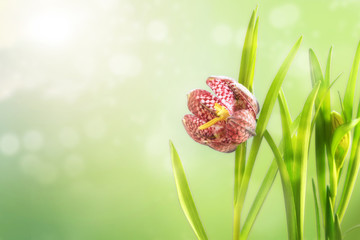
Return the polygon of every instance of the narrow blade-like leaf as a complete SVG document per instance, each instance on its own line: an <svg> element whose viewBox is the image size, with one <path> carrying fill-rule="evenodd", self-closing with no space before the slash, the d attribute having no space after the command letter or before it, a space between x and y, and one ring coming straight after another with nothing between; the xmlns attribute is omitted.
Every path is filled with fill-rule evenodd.
<svg viewBox="0 0 360 240"><path fill-rule="evenodd" d="M358 71L360 60L360 41L359 43L355 55L350 75L345 92L343 104L343 108L346 122L350 122L352 118L353 106L353 104L355 89L356 82Z"/></svg>
<svg viewBox="0 0 360 240"><path fill-rule="evenodd" d="M335 220L334 224L335 230L335 239L338 240L342 240L342 236L341 229L338 216L337 215L336 213L335 215Z"/></svg>
<svg viewBox="0 0 360 240"><path fill-rule="evenodd" d="M181 161L177 152L172 142L170 140L170 149L173 168L176 186L181 207L186 216L186 217L198 239L203 240L208 239L198 213L190 191L184 170Z"/></svg>
<svg viewBox="0 0 360 240"><path fill-rule="evenodd" d="M335 222L333 210L332 201L332 196L329 187L327 187L326 207L326 211L325 216L326 216L325 227L325 239L335 239Z"/></svg>
<svg viewBox="0 0 360 240"><path fill-rule="evenodd" d="M296 140L296 144L294 154L294 167L293 171L295 180L293 189L295 197L295 201L297 209L297 215L298 219L300 238L302 238L303 234L304 207L305 205L306 180L307 166L307 161L309 148L311 121L311 115L313 107L320 85L320 83L317 83L309 95L305 103L302 111Z"/></svg>
<svg viewBox="0 0 360 240"><path fill-rule="evenodd" d="M313 50L311 49L309 50L310 66L310 71L312 83L313 87L314 86L319 82L322 82L323 80L323 76L320 64Z"/></svg>
<svg viewBox="0 0 360 240"><path fill-rule="evenodd" d="M282 88L279 93L278 101L279 101L281 119L282 127L283 138L284 150L284 160L287 170L289 174L290 178L292 178L292 172L293 156L294 152L293 150L292 135L290 129L292 122L287 104L284 93L283 94Z"/></svg>
<svg viewBox="0 0 360 240"><path fill-rule="evenodd" d="M359 124L355 127L353 136L349 162L343 190L340 202L337 211L340 223L342 220L350 200L356 180L360 166L360 124ZM360 118L360 103L359 101L358 107L357 118Z"/></svg>
<svg viewBox="0 0 360 240"><path fill-rule="evenodd" d="M288 173L287 168L281 156L281 154L268 131L264 131L264 136L269 145L272 150L276 160L280 174L283 188L284 197L286 212L288 228L288 239L297 239L298 235L296 211L293 192L291 181L290 177Z"/></svg>
<svg viewBox="0 0 360 240"><path fill-rule="evenodd" d="M321 235L320 220L320 214L319 210L317 197L316 193L316 189L314 179L312 179L312 184L313 192L315 207L316 224L317 234L317 239L319 240L321 239Z"/></svg>
<svg viewBox="0 0 360 240"><path fill-rule="evenodd" d="M265 200L268 193L269 192L274 181L277 173L278 168L277 166L276 159L273 159L273 160L264 178L256 196L255 199L252 204L240 234L240 239L247 239L249 233L261 208ZM291 125L290 127L291 135L297 130L299 122L300 117L297 117ZM281 141L279 149L282 153L284 146L283 141Z"/></svg>
<svg viewBox="0 0 360 240"><path fill-rule="evenodd" d="M257 19L255 23L254 31L253 35L251 53L250 63L249 69L247 73L248 74L246 77L248 88L250 92L253 92L253 82L255 70L256 55L257 49L258 30L259 17L257 17Z"/></svg>
<svg viewBox="0 0 360 240"><path fill-rule="evenodd" d="M293 47L281 66L273 81L267 94L259 117L256 129L256 136L260 135L261 137L263 133L264 133L276 100L278 96L282 83L295 56L300 46L302 39L302 37L300 37Z"/></svg>
<svg viewBox="0 0 360 240"><path fill-rule="evenodd" d="M331 192L329 188L327 188L327 193L326 212L326 216L325 235L326 235L325 239L336 240L342 240L341 228L337 214L334 214L334 210L333 208Z"/></svg>
<svg viewBox="0 0 360 240"><path fill-rule="evenodd" d="M256 19L257 7L252 13L245 38L242 54L240 66L239 77L238 82L242 84L251 92L253 91L253 81L255 68L256 54L257 48L258 26L258 17ZM241 183L245 168L246 156L246 143L242 143L237 149L235 155L235 170L234 193L234 211L233 234L233 239L238 239L240 232L240 225L241 205L237 204L237 199L239 194L240 188Z"/></svg>
<svg viewBox="0 0 360 240"><path fill-rule="evenodd" d="M325 94L325 98L323 106L323 116L325 120L325 125L329 125L330 123L331 102L331 100L330 91L327 91L323 94ZM330 89L333 83L330 84L331 72L331 68L332 50L332 46L329 51L326 68L325 71L325 76L323 84L323 88L326 89ZM333 81L335 82L341 74ZM326 135L327 138L330 135Z"/></svg>
<svg viewBox="0 0 360 240"><path fill-rule="evenodd" d="M255 23L256 19L257 7L252 13L249 23L243 47L242 55L241 60L239 76L239 83L243 84L243 85L251 91L252 91L252 86L248 85L253 81L248 78L254 74L252 73L251 73L254 69L253 61L254 62L254 58L256 54L257 42L257 33L255 33L255 30L257 31L257 27L255 28ZM256 37L256 39L253 38ZM256 40L256 42L253 41Z"/></svg>
<svg viewBox="0 0 360 240"><path fill-rule="evenodd" d="M309 51L310 69L311 79L313 87L316 83L320 83L319 93L315 102L316 112L312 124L312 128L314 123L316 123L315 132L315 143L316 165L316 173L319 193L320 203L321 208L323 213L324 213L326 197L326 186L325 182L326 164L326 147L325 149L327 139L325 136L325 121L323 112L321 107L325 98L324 94L325 86L323 76L320 64L316 55L312 49L310 49Z"/></svg>
<svg viewBox="0 0 360 240"><path fill-rule="evenodd" d="M266 96L257 124L256 131L256 135L253 140L247 163L237 199L237 204L242 208L245 198L254 163L260 147L263 135L270 117L272 111L279 92L280 88L288 70L300 46L303 37L300 37L293 47L281 66L271 85L269 90Z"/></svg>

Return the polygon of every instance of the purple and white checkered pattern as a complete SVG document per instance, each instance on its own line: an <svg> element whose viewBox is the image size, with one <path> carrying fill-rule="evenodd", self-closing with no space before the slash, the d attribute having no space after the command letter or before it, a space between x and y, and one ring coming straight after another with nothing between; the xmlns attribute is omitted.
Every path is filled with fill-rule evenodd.
<svg viewBox="0 0 360 240"><path fill-rule="evenodd" d="M239 144L245 141L250 137L255 136L256 116L259 111L259 105L253 94L242 85L230 78L221 76L211 76L206 81L209 87L212 89L216 96L205 90L195 89L188 94L188 108L194 115L189 114L184 116L183 121L184 126L189 135L197 142L208 146L218 151L225 152L233 152ZM222 120L207 128L202 130L199 129L200 126L217 117L215 108L214 107L215 103L225 107L228 111L230 115L226 120Z"/></svg>

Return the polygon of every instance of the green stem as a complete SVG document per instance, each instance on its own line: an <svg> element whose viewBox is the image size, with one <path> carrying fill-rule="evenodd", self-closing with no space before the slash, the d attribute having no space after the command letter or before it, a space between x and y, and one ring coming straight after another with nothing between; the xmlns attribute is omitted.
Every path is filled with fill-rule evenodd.
<svg viewBox="0 0 360 240"><path fill-rule="evenodd" d="M245 142L241 144L240 144L237 149L235 153L235 167L234 186L234 206L236 201L236 200L239 189L239 187L241 183L242 177L244 173L245 168L246 152L246 142Z"/></svg>
<svg viewBox="0 0 360 240"><path fill-rule="evenodd" d="M296 211L293 191L289 174L280 152L270 134L265 130L264 136L274 154L277 165L279 169L281 180L283 188L284 197L286 213L288 232L288 238L291 240L297 240L299 235L297 223L297 215ZM301 237L300 235L300 239L302 239Z"/></svg>
<svg viewBox="0 0 360 240"><path fill-rule="evenodd" d="M237 203L237 200L239 189L244 172L245 167L246 153L246 143L241 143L238 147L235 153L235 166L234 187L234 212L233 233L233 238L234 240L238 240L240 236L240 225L241 209Z"/></svg>
<svg viewBox="0 0 360 240"><path fill-rule="evenodd" d="M257 154L258 153L260 144L262 140L262 136L256 135L253 140L253 141L248 159L242 179L240 187L237 196L235 206L238 215L241 215L242 208L244 203L246 193L248 188L249 182L254 165Z"/></svg>
<svg viewBox="0 0 360 240"><path fill-rule="evenodd" d="M266 175L263 180L261 186L253 203L250 209L246 219L240 233L240 239L247 239L250 231L261 208L272 186L278 171L278 169L277 164L275 160L273 160L268 170Z"/></svg>
<svg viewBox="0 0 360 240"><path fill-rule="evenodd" d="M238 204L235 204L234 211L234 215L233 236L233 240L239 240L240 238L240 219L241 209L236 205Z"/></svg>

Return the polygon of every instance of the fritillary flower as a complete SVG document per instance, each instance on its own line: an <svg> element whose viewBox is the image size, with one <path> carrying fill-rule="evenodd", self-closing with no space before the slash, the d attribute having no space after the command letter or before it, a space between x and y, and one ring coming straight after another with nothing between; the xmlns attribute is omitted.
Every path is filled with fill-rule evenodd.
<svg viewBox="0 0 360 240"><path fill-rule="evenodd" d="M211 76L206 80L207 85L211 88L215 95L205 90L199 89L192 90L188 95L188 108L193 114L184 115L183 122L184 126L188 134L197 142L208 146L220 152L233 152L239 144L245 141L249 138L255 135L256 117L259 111L259 105L253 94L245 87L231 78L220 76Z"/></svg>

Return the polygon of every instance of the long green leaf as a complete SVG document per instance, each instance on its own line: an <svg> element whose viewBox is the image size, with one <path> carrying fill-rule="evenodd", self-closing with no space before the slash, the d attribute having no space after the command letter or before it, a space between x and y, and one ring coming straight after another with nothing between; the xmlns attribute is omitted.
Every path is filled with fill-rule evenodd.
<svg viewBox="0 0 360 240"><path fill-rule="evenodd" d="M181 207L186 217L198 239L204 240L208 239L198 213L190 191L184 170L181 161L177 152L172 142L170 140L170 149L173 168L176 186Z"/></svg>
<svg viewBox="0 0 360 240"><path fill-rule="evenodd" d="M339 219L336 213L335 215L335 220L334 224L335 230L335 239L338 240L342 240L342 236L340 224Z"/></svg>
<svg viewBox="0 0 360 240"><path fill-rule="evenodd" d="M292 122L287 104L284 93L283 94L282 88L279 93L278 100L280 108L280 112L281 118L282 128L284 147L284 161L290 178L292 178L292 168L294 151L293 149L292 136L290 128L290 126Z"/></svg>
<svg viewBox="0 0 360 240"><path fill-rule="evenodd" d="M300 46L302 39L302 37L300 37L295 44L284 61L275 77L265 98L265 99L258 121L256 129L256 136L262 136L266 128L268 122L276 100L278 96L282 83L293 60Z"/></svg>
<svg viewBox="0 0 360 240"><path fill-rule="evenodd" d="M325 120L320 107L323 103L320 102L323 88L324 84L323 76L320 64L316 55L312 49L310 49L309 52L310 70L312 85L315 86L315 84L320 82L320 86L319 93L315 102L316 107L319 111L320 114L316 113L312 124L316 123L315 132L315 143L316 165L316 173L319 193L320 203L321 209L324 214L326 199L326 185L325 180L326 166L326 154L326 148L325 127Z"/></svg>
<svg viewBox="0 0 360 240"><path fill-rule="evenodd" d="M334 214L334 211L332 201L333 196L329 188L327 188L327 192L326 211L326 215L325 234L325 239L336 240L342 240L342 236L341 231L339 220L337 214Z"/></svg>
<svg viewBox="0 0 360 240"><path fill-rule="evenodd" d="M309 49L310 68L311 79L312 81L312 85L315 86L318 82L322 82L323 80L323 76L320 64L316 56L316 55L312 49Z"/></svg>
<svg viewBox="0 0 360 240"><path fill-rule="evenodd" d="M331 87L332 87L337 79L335 79L331 84L327 90L326 91L326 92L321 99L318 106L316 106L316 108L315 112L314 117L311 124L311 129L313 129L315 125L317 118L318 114L319 115L321 108L325 109L324 108L323 106L325 101L327 97L326 95L328 91L329 92ZM322 110L322 115L324 114L324 110ZM330 140L327 141L330 142Z"/></svg>
<svg viewBox="0 0 360 240"><path fill-rule="evenodd" d="M254 200L251 206L248 214L240 234L240 239L247 239L247 238L252 227L258 214L275 179L277 172L278 169L277 164L275 159L274 158L265 176ZM290 127L291 134L292 134L297 130L299 122L300 117L297 117ZM279 150L282 152L284 147L283 141L281 141Z"/></svg>
<svg viewBox="0 0 360 240"><path fill-rule="evenodd" d="M328 129L330 128L330 121L331 105L331 101L330 92L329 90L333 84L338 78L341 74L330 84L331 72L331 68L332 50L333 48L331 47L329 51L326 68L325 71L325 76L323 84L323 88L328 90L324 93L325 95L325 99L323 104L322 111L323 117L325 121L325 128ZM330 136L330 132L327 132L326 130L325 134L326 138Z"/></svg>
<svg viewBox="0 0 360 240"><path fill-rule="evenodd" d="M350 200L356 180L360 166L360 124L358 124L354 129L354 135L353 133L352 143L348 168L346 176L342 194L339 205L337 211L339 218L340 223L342 220ZM357 118L360 118L360 103L359 101L358 107Z"/></svg>
<svg viewBox="0 0 360 240"><path fill-rule="evenodd" d="M332 46L329 51L326 68L325 73L325 77L321 87L323 92L324 92L324 102L322 107L321 108L321 112L322 118L324 122L324 133L323 133L325 137L326 149L328 161L332 161L330 168L331 173L330 172L330 176L332 183L332 185L334 185L335 175L334 175L336 172L336 178L338 178L337 173L334 169L331 169L334 165L336 166L334 159L334 155L329 153L331 153L330 149L331 141L331 103L330 92L329 90L338 78L336 78L330 85L330 70L331 66L332 50ZM337 193L334 194L334 200L335 198Z"/></svg>
<svg viewBox="0 0 360 240"><path fill-rule="evenodd" d="M248 214L240 233L240 239L247 239L251 229L260 210L263 204L276 177L278 168L275 160L273 160L264 178L256 196L254 200L250 209Z"/></svg>
<svg viewBox="0 0 360 240"><path fill-rule="evenodd" d="M301 240L303 236L303 228L304 212L305 200L306 184L307 162L309 148L311 121L311 117L312 109L321 83L317 83L309 95L305 103L302 111L295 145L294 160L294 167L293 171L295 180L293 189L295 197L295 203L297 208L298 226L300 237Z"/></svg>
<svg viewBox="0 0 360 240"><path fill-rule="evenodd" d="M315 183L313 178L312 180L312 184L313 192L315 207L316 224L317 234L317 239L319 240L321 239L321 235L320 220L320 214L319 210L317 197L316 192L316 188Z"/></svg>
<svg viewBox="0 0 360 240"><path fill-rule="evenodd" d="M300 46L303 37L300 37L293 47L281 66L271 85L269 90L266 96L257 124L256 131L256 135L253 140L244 174L238 195L236 205L241 209L244 202L249 182L254 164L257 155L261 144L262 138L268 122L276 100L281 86L283 81L290 66Z"/></svg>
<svg viewBox="0 0 360 240"><path fill-rule="evenodd" d="M244 43L241 60L240 67L238 82L244 85L251 93L253 90L253 80L254 76L256 55L257 47L258 25L258 18L256 18L257 7L252 13L249 23ZM241 183L245 168L246 156L246 151L247 147L246 142L237 147L235 154L235 168L234 191L234 210L233 233L233 239L235 240L239 239L240 229L241 206L237 204L237 199L240 188Z"/></svg>
<svg viewBox="0 0 360 240"><path fill-rule="evenodd" d="M360 41L358 44L357 51L356 51L352 67L350 75L345 92L343 103L343 108L346 122L350 122L352 118L353 104L355 89L356 82L358 71L360 60Z"/></svg>
<svg viewBox="0 0 360 240"><path fill-rule="evenodd" d="M281 154L268 131L265 131L264 136L273 152L275 159L277 163L281 178L283 189L286 212L288 229L288 235L289 239L297 239L298 235L298 230L296 220L297 219L296 214L297 216L295 205L293 191L290 177L288 173L287 168L281 156Z"/></svg>
<svg viewBox="0 0 360 240"><path fill-rule="evenodd" d="M246 83L250 92L253 92L253 82L255 70L256 54L257 50L257 46L258 30L259 17L257 17L257 19L255 23L254 32L252 42L252 47L250 63L251 63L248 73L248 74L246 77L247 83Z"/></svg>
<svg viewBox="0 0 360 240"><path fill-rule="evenodd" d="M241 60L239 76L239 82L251 91L252 91L252 79L248 79L251 78L249 77L254 75L253 73L255 65L254 63L255 61L254 57L255 59L257 44L257 33L254 32L257 31L257 26L255 29L256 16L257 10L257 6L256 8L252 13L249 23L243 47L242 55Z"/></svg>
<svg viewBox="0 0 360 240"><path fill-rule="evenodd" d="M326 207L326 211L325 216L326 214L325 229L325 239L328 240L328 239L333 240L333 239L335 240L335 221L333 212L332 199L332 195L330 190L328 186L327 188Z"/></svg>
<svg viewBox="0 0 360 240"><path fill-rule="evenodd" d="M322 214L323 218L321 219L325 219L326 190L325 177L326 173L326 169L325 156L320 154L320 157L318 154L323 152L324 142L322 141L331 142L326 138L330 138L329 135L330 130L324 130L329 128L330 123L327 121L328 116L324 116L327 111L324 106L327 98L327 94L335 82L336 78L327 89L325 95L324 93L316 108L315 113L313 119L311 123L311 130L310 137L316 121L317 122L320 121L319 118L322 118L320 123L316 129L318 137L315 138L316 143L315 146L319 146L318 148L316 147L316 162L317 180L319 188L320 204L322 210ZM333 158L331 154L330 147L326 147L328 155L328 159L332 160L331 164L328 165L331 167L331 179L336 179L336 168L332 169L333 167ZM333 187L336 181L332 181ZM319 150L322 149L322 151Z"/></svg>
<svg viewBox="0 0 360 240"><path fill-rule="evenodd" d="M347 234L355 230L360 229L360 224L359 224L357 225L356 225L345 231L343 235L343 238L345 238L346 234Z"/></svg>

